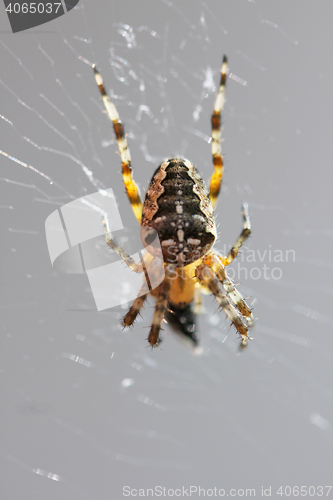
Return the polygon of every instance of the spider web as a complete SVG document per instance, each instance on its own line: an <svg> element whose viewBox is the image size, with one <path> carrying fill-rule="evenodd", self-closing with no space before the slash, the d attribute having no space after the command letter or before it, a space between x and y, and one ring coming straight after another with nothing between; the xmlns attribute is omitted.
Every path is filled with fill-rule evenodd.
<svg viewBox="0 0 333 500"><path fill-rule="evenodd" d="M320 10L311 2L203 2L146 1L136 4L103 2L97 9L89 2L81 0L77 7L57 21L13 36L3 15L0 37L2 55L1 98L3 253L2 280L3 314L2 365L4 406L3 415L4 440L2 469L6 475L6 498L106 498L123 495L123 487L173 489L192 486L230 490L254 488L258 497L262 487L327 484L332 441L331 366L332 357L331 272L330 186L332 148L327 138L332 130L330 90L332 67L325 55L330 42L330 5L322 1ZM194 348L166 325L160 350L149 351L146 340L154 306L152 298L132 331L122 332L119 322L127 306L97 312L86 274L65 274L51 267L45 238L44 221L56 208L86 195L109 188L115 191L125 229L119 243L127 245L139 229L124 193L116 144L89 65L95 62L125 125L136 179L143 194L153 171L163 159L172 155L186 156L198 167L207 182L211 173L210 120L223 52L230 58L223 126L224 182L217 210L219 240L216 247L225 254L241 232L241 203L249 202L253 235L229 270L242 293L248 297L257 320L248 349L239 352L239 340L210 296L205 298L203 314L198 318L199 348ZM103 238L94 243L107 254ZM128 293L126 280L120 293ZM310 24L315 37L308 37Z"/></svg>

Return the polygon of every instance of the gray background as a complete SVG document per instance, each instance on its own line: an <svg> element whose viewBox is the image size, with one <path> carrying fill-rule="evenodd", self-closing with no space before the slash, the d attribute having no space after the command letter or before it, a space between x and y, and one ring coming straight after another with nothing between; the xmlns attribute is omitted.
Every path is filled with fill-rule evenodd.
<svg viewBox="0 0 333 500"><path fill-rule="evenodd" d="M1 3L1 114L12 123L1 119L1 150L52 178L55 183L1 155L2 271L2 490L4 499L122 499L122 488L186 487L219 488L255 488L259 499L262 487L272 486L272 498L278 486L329 485L332 456L332 278L331 200L332 182L332 3L328 1L189 1L80 1L79 6L58 20L32 30L12 35ZM152 298L134 329L123 333L118 323L126 310L120 307L97 313L86 275L66 274L51 268L44 232L45 219L60 206L105 186L116 193L122 219L130 235L139 229L125 196L112 129L104 113L91 69L79 56L97 64L126 126L136 177L143 193L154 168L167 156L181 154L194 161L207 181L212 171L209 137L215 90L206 77L211 71L216 85L223 52L229 56L229 67L236 79L229 78L223 124L225 171L223 190L217 209L220 237L217 248L228 249L241 230L240 204L248 200L254 233L238 261L249 273L254 266L258 271L246 279L245 272L235 278L258 318L247 350L239 352L237 336L210 296L205 298L205 310L198 322L200 349L195 351L167 328L160 349L149 350L146 339L153 310ZM295 250L295 261L274 263L267 250ZM281 268L282 279L264 279L263 266ZM255 252L256 262L245 262L248 248ZM83 168L93 172L90 180ZM141 104L148 112L139 114Z"/></svg>

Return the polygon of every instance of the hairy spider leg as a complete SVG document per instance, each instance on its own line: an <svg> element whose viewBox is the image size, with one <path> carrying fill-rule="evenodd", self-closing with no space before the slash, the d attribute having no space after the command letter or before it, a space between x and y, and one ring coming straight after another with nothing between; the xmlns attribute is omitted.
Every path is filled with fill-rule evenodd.
<svg viewBox="0 0 333 500"><path fill-rule="evenodd" d="M147 298L148 294L143 292L146 290L147 285L145 280L137 298L135 299L130 308L126 314L123 320L122 324L124 327L128 327L132 325L134 322Z"/></svg>
<svg viewBox="0 0 333 500"><path fill-rule="evenodd" d="M120 256L128 267L132 270L137 273L141 273L145 270L144 266L142 262L136 263L132 257L119 245L115 239L110 236L108 228L107 223L103 216L103 221L105 237L106 242L110 247L112 249Z"/></svg>
<svg viewBox="0 0 333 500"><path fill-rule="evenodd" d="M142 213L142 202L140 196L138 187L133 178L130 153L125 135L123 125L120 120L119 115L115 106L111 101L105 90L102 77L94 65L94 68L95 79L101 93L104 105L109 119L113 122L113 126L117 141L122 163L122 171L123 179L127 195L133 210L135 216L139 223L141 223Z"/></svg>
<svg viewBox="0 0 333 500"><path fill-rule="evenodd" d="M212 131L211 138L212 152L214 171L210 180L209 197L214 209L216 208L217 200L221 186L223 174L223 159L221 151L221 112L224 108L225 96L225 90L227 70L227 58L224 54L221 70L221 76L219 89L216 98L213 113L211 119Z"/></svg>
<svg viewBox="0 0 333 500"><path fill-rule="evenodd" d="M235 258L238 254L241 247L250 235L251 233L251 226L248 208L248 204L244 203L242 209L243 225L243 229L240 235L226 257L219 257L224 266L228 266Z"/></svg>
<svg viewBox="0 0 333 500"><path fill-rule="evenodd" d="M223 288L221 290L219 280L209 265L203 262L196 269L195 274L199 281L210 290L214 297L225 313L242 337L241 345L245 347L249 338L248 333L248 328L242 318L242 316L233 303L230 302L226 293Z"/></svg>
<svg viewBox="0 0 333 500"><path fill-rule="evenodd" d="M228 297L246 319L248 326L252 327L254 323L252 313L250 307L246 303L242 295L238 291L233 283L227 275L225 268L221 261L221 257L217 254L211 253L203 259L204 263L210 266L215 273L218 279L226 292Z"/></svg>
<svg viewBox="0 0 333 500"><path fill-rule="evenodd" d="M156 299L156 303L150 332L148 336L148 342L154 347L158 346L159 334L161 329L161 325L168 307L168 302L169 294L171 283L171 276L174 272L174 270L170 270L170 267L174 267L169 265L165 267L165 278L159 287Z"/></svg>
<svg viewBox="0 0 333 500"><path fill-rule="evenodd" d="M144 275L143 283L137 298L135 299L127 313L124 318L122 323L124 327L128 327L133 324L150 292L154 296L158 295L159 286L153 289L154 283L162 283L165 276L165 267L159 259L154 258L147 252L143 258L143 267ZM153 282L149 279L152 278Z"/></svg>

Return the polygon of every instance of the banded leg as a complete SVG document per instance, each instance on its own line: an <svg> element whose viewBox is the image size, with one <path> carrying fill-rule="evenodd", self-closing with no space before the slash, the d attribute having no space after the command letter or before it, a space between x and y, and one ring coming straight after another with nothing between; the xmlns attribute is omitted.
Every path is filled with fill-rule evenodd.
<svg viewBox="0 0 333 500"><path fill-rule="evenodd" d="M122 163L122 169L123 179L127 195L132 207L133 212L139 223L141 223L142 213L142 204L137 184L133 181L130 153L124 131L124 127L120 120L119 115L115 106L111 101L105 90L102 77L94 65L94 68L95 79L101 93L104 105L106 109L108 116L113 123L113 126L117 141Z"/></svg>
<svg viewBox="0 0 333 500"><path fill-rule="evenodd" d="M105 237L106 242L124 261L126 265L136 273L140 273L144 271L144 266L141 262L137 264L131 256L119 245L115 239L110 236L107 223L103 216L103 221Z"/></svg>
<svg viewBox="0 0 333 500"><path fill-rule="evenodd" d="M245 347L249 338L247 325L243 321L241 314L236 308L228 299L227 295L224 290L220 288L220 284L218 279L212 269L207 264L203 263L196 268L195 274L199 281L208 287L225 313L242 337L241 345Z"/></svg>
<svg viewBox="0 0 333 500"><path fill-rule="evenodd" d="M242 209L243 225L243 229L240 235L226 257L220 258L221 262L226 266L230 264L238 254L241 247L244 243L251 233L251 226L248 209L248 205L244 202Z"/></svg>
<svg viewBox="0 0 333 500"><path fill-rule="evenodd" d="M223 159L221 151L221 112L224 108L225 96L225 89L227 69L227 57L224 55L222 64L220 84L217 96L215 101L214 110L211 118L212 130L211 142L212 146L212 153L214 169L210 182L209 195L211 201L214 209L215 209L222 182L223 172Z"/></svg>
<svg viewBox="0 0 333 500"><path fill-rule="evenodd" d="M238 291L233 283L227 275L224 267L220 259L220 256L214 254L210 254L207 259L210 259L212 268L221 284L226 292L229 298L238 309L244 317L245 317L249 327L253 327L254 322L252 314L250 307L246 303L242 295Z"/></svg>
<svg viewBox="0 0 333 500"><path fill-rule="evenodd" d="M124 327L128 327L132 325L134 322L148 296L148 293L144 293L147 287L146 282L144 282L143 286L140 291L138 296L134 301L124 318L122 324Z"/></svg>
<svg viewBox="0 0 333 500"><path fill-rule="evenodd" d="M171 283L171 277L168 271L168 265L165 269L166 276L163 282L158 289L158 293L151 327L149 335L148 340L152 347L156 347L158 344L159 335L161 327L162 322L166 313L168 304L168 299Z"/></svg>

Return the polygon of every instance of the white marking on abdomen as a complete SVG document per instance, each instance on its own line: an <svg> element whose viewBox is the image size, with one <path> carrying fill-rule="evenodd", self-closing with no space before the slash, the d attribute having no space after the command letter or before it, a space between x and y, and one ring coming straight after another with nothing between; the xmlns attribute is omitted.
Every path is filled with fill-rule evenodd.
<svg viewBox="0 0 333 500"><path fill-rule="evenodd" d="M172 239L168 239L170 240L165 240L161 242L161 245L164 246L169 246L175 243L176 242Z"/></svg>
<svg viewBox="0 0 333 500"><path fill-rule="evenodd" d="M184 239L184 231L180 229L177 232L177 237L180 242L182 242Z"/></svg>
<svg viewBox="0 0 333 500"><path fill-rule="evenodd" d="M199 239L189 238L188 237L187 243L189 244L196 245L196 246L200 244L200 240Z"/></svg>

